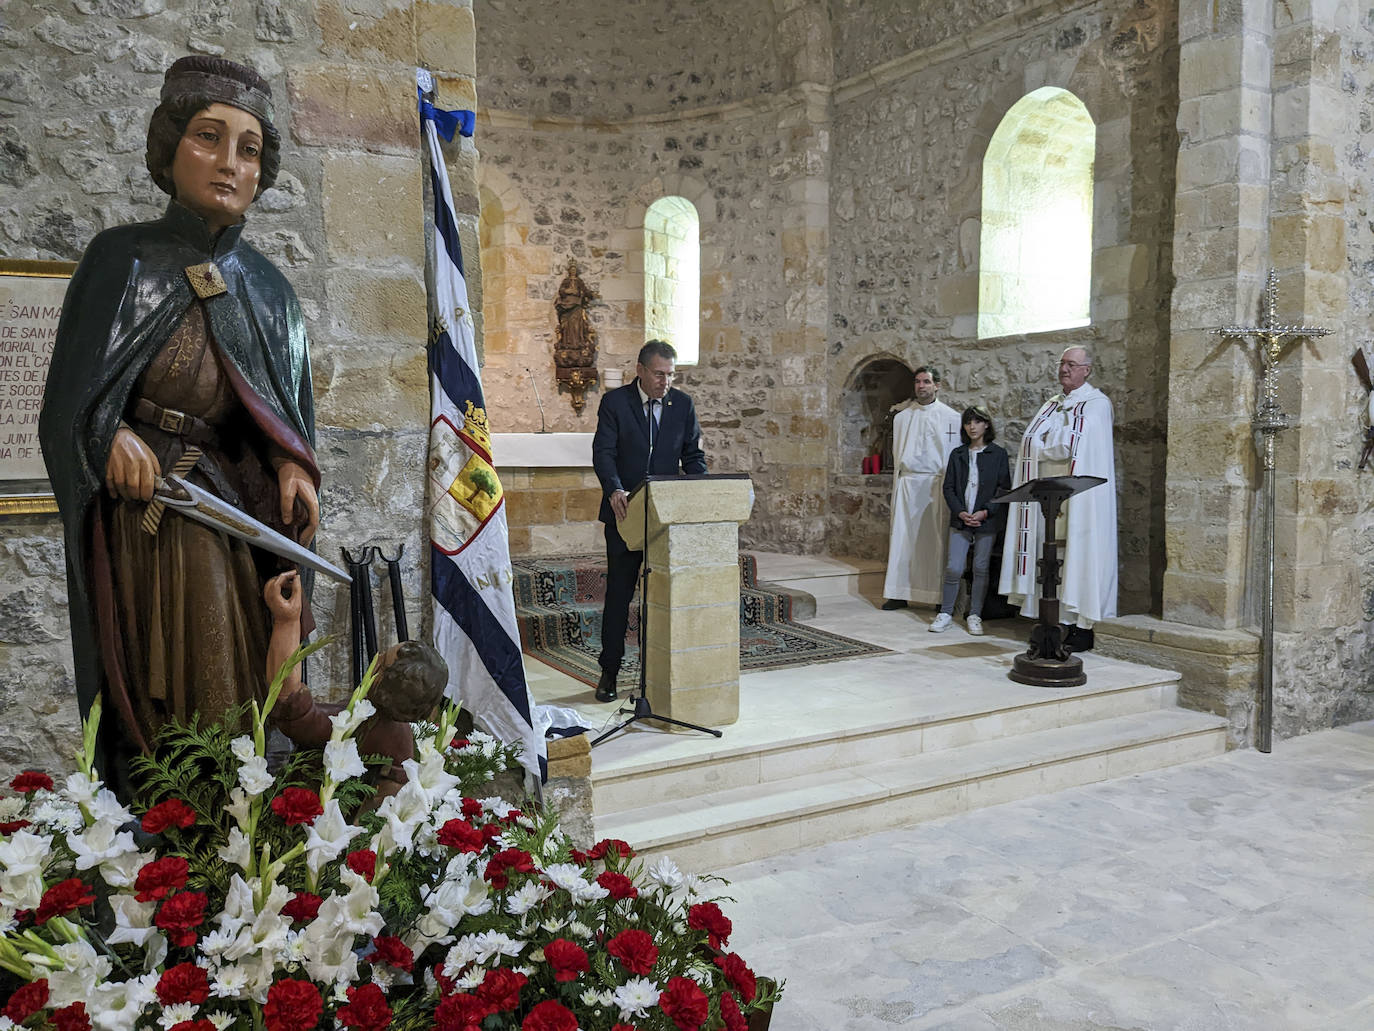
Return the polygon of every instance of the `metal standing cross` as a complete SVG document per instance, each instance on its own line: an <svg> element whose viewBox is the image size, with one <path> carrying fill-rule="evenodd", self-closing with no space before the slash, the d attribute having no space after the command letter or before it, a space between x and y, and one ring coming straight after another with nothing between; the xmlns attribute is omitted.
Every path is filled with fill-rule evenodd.
<svg viewBox="0 0 1374 1031"><path fill-rule="evenodd" d="M1284 344L1300 338L1328 336L1330 329L1297 325L1280 325L1277 320L1276 309L1278 278L1276 270L1271 267L1266 280L1261 324L1256 327L1227 326L1211 331L1214 335L1239 338L1257 337L1263 368L1263 375L1252 426L1262 437L1263 468L1269 473L1275 469L1275 437L1290 425L1288 417L1282 410L1277 399L1279 357Z"/></svg>
<svg viewBox="0 0 1374 1031"><path fill-rule="evenodd" d="M1297 339L1327 336L1330 331L1325 328L1278 324L1276 312L1278 277L1276 270L1271 267L1266 280L1261 323L1258 327L1227 326L1211 331L1215 336L1257 339L1263 367L1263 375L1252 426L1262 437L1261 450L1266 483L1264 510L1266 523L1265 579L1262 606L1260 692L1256 732L1256 748L1268 754L1272 747L1272 711L1273 707L1275 526L1276 498L1275 456L1277 435L1290 425L1288 417L1281 409L1277 396L1278 379L1277 364L1284 344Z"/></svg>

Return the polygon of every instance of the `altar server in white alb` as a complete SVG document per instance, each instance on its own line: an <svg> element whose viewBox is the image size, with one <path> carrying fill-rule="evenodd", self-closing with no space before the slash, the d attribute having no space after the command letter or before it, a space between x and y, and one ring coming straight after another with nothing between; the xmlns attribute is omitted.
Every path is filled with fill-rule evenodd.
<svg viewBox="0 0 1374 1031"><path fill-rule="evenodd" d="M1055 537L1062 542L1061 620L1070 627L1065 641L1073 651L1090 650L1094 622L1115 616L1117 599L1117 527L1112 404L1104 393L1087 382L1092 369L1092 356L1084 346L1064 350L1057 371L1062 390L1043 405L1025 431L1014 473L1015 486L1040 477L1063 475L1103 476L1107 482L1070 498L1062 508ZM1012 503L1009 511L999 591L1026 616L1037 616L1040 593L1035 575L1044 537L1044 521L1038 504Z"/></svg>
<svg viewBox="0 0 1374 1031"><path fill-rule="evenodd" d="M949 454L960 444L960 413L937 399L940 381L939 371L923 365L914 372L914 402L895 416L893 434L894 473L891 506L891 526L883 610L906 608L908 602L939 604L945 554L948 516L942 495L942 481Z"/></svg>

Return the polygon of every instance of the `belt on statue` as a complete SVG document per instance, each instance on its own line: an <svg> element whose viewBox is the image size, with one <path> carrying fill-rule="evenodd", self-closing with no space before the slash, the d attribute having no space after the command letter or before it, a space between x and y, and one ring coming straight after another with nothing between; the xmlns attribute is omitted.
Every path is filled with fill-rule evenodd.
<svg viewBox="0 0 1374 1031"><path fill-rule="evenodd" d="M217 439L216 430L202 419L196 416L173 409L160 406L145 398L140 398L134 404L132 414L136 421L153 426L162 431L182 438L188 442L202 444L214 444Z"/></svg>

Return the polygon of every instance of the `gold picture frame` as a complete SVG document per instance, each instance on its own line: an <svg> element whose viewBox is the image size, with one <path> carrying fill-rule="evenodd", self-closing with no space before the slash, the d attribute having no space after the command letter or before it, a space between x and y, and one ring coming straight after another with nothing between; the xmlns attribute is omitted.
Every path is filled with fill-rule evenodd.
<svg viewBox="0 0 1374 1031"><path fill-rule="evenodd" d="M0 258L0 516L57 512L57 505L44 469L37 439L37 416L46 382L47 370L66 285L76 267L75 262Z"/></svg>

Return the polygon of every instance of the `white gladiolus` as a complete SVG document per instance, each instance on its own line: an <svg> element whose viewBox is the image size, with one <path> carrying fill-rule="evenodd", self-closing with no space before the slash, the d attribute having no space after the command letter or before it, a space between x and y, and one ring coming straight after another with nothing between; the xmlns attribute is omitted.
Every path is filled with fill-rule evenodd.
<svg viewBox="0 0 1374 1031"><path fill-rule="evenodd" d="M308 829L306 845L306 865L313 875L317 875L322 865L335 860L358 834L362 833L361 828L348 824L343 816L337 800L331 799L323 808L323 812Z"/></svg>
<svg viewBox="0 0 1374 1031"><path fill-rule="evenodd" d="M68 776L65 782L63 794L73 802L79 805L88 807L94 802L97 792L102 788L102 782L98 779L91 778L79 771Z"/></svg>
<svg viewBox="0 0 1374 1031"><path fill-rule="evenodd" d="M82 833L68 835L67 843L75 855L75 866L78 871L84 871L137 851L131 831L118 832L120 824L100 817Z"/></svg>
<svg viewBox="0 0 1374 1031"><path fill-rule="evenodd" d="M362 699L354 705L351 713L346 709L329 717L332 726L331 741L337 741L350 736L370 717L376 713L375 707L368 699Z"/></svg>
<svg viewBox="0 0 1374 1031"><path fill-rule="evenodd" d="M156 973L150 973L124 982L104 982L98 985L85 1000L88 1014L94 1027L102 1031L131 1031L147 1006L156 1000L155 987L160 976Z"/></svg>
<svg viewBox="0 0 1374 1031"><path fill-rule="evenodd" d="M249 797L256 797L260 795L273 785L275 781L272 775L268 771L265 757L253 756L240 766L238 773L238 780L241 787Z"/></svg>
<svg viewBox="0 0 1374 1031"><path fill-rule="evenodd" d="M48 835L36 835L21 828L7 839L0 842L0 896L17 909L32 909L38 906L45 888L42 873L46 861L51 857L52 841Z"/></svg>
<svg viewBox="0 0 1374 1031"><path fill-rule="evenodd" d="M99 866L99 871L108 886L115 888L126 888L134 886L139 870L149 862L157 858L156 853L129 851L102 861Z"/></svg>
<svg viewBox="0 0 1374 1031"><path fill-rule="evenodd" d="M78 1001L84 1001L92 995L98 983L105 980L113 969L113 963L108 957L100 956L86 940L81 939L75 942L61 945L54 948L63 967L48 972L49 1000L48 1005L54 1009L64 1007Z"/></svg>
<svg viewBox="0 0 1374 1031"><path fill-rule="evenodd" d="M218 850L218 857L227 864L234 865L247 870L252 860L251 843L238 826L230 827L226 844Z"/></svg>
<svg viewBox="0 0 1374 1031"><path fill-rule="evenodd" d="M94 820L106 822L118 827L128 823L133 819L129 811L109 789L101 788L96 794L91 810Z"/></svg>
<svg viewBox="0 0 1374 1031"><path fill-rule="evenodd" d="M230 744L231 750L236 759L241 763L246 763L256 756L256 748L253 738L247 735L242 735L233 739Z"/></svg>
<svg viewBox="0 0 1374 1031"><path fill-rule="evenodd" d="M131 894L118 894L110 897L110 902L115 918L116 925L114 931L107 938L109 945L128 943L142 947L151 935L155 933L152 922L157 906L156 901L140 902Z"/></svg>
<svg viewBox="0 0 1374 1031"><path fill-rule="evenodd" d="M332 782L339 783L351 778L362 777L366 772L366 766L361 760L357 744L354 740L330 741L323 747L325 776Z"/></svg>
<svg viewBox="0 0 1374 1031"><path fill-rule="evenodd" d="M413 779L408 779L406 783L396 794L385 799L377 810L377 815L385 819L392 846L384 851L396 850L404 853L409 852L413 847L415 831L429 818L430 809L428 796L424 788ZM404 764L409 771L414 765L412 760Z"/></svg>

